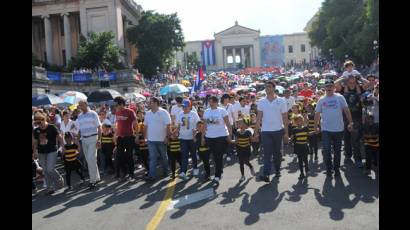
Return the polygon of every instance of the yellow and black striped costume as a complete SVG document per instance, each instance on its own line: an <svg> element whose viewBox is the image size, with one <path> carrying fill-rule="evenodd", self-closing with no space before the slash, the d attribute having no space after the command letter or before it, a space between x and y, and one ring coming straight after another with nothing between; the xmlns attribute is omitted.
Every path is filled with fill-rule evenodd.
<svg viewBox="0 0 410 230"><path fill-rule="evenodd" d="M75 161L77 158L79 153L78 150L78 146L75 144L71 144L73 145L66 145L65 148L64 156L65 160L69 162L71 161Z"/></svg>
<svg viewBox="0 0 410 230"><path fill-rule="evenodd" d="M308 127L310 132L315 131L314 120L314 115L310 114L308 114Z"/></svg>
<svg viewBox="0 0 410 230"><path fill-rule="evenodd" d="M114 134L110 133L106 135L102 134L101 139L101 144L113 144L113 135Z"/></svg>
<svg viewBox="0 0 410 230"><path fill-rule="evenodd" d="M294 143L298 145L307 145L308 143L309 130L308 127L304 126L300 128L297 127L293 128L292 129L292 134L294 138Z"/></svg>
<svg viewBox="0 0 410 230"><path fill-rule="evenodd" d="M169 144L169 151L172 153L179 153L181 150L180 143L179 139L174 139L176 140L170 139Z"/></svg>
<svg viewBox="0 0 410 230"><path fill-rule="evenodd" d="M374 124L371 126L369 126L365 125L363 130L364 144L366 146L374 148L379 148L379 137L378 126Z"/></svg>
<svg viewBox="0 0 410 230"><path fill-rule="evenodd" d="M244 148L250 147L250 142L249 138L253 135L252 134L250 130L245 130L242 134L240 130L237 130L236 137L237 138L236 141L237 147Z"/></svg>

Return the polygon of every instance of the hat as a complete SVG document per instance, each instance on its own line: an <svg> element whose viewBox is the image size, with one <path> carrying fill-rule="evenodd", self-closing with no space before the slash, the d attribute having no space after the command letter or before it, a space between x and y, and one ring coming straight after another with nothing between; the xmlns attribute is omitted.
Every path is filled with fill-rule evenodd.
<svg viewBox="0 0 410 230"><path fill-rule="evenodd" d="M191 105L191 104L190 100L185 99L185 100L182 101L182 107L186 108L184 107L190 107Z"/></svg>
<svg viewBox="0 0 410 230"><path fill-rule="evenodd" d="M325 82L325 86L328 85L334 85L334 81L330 79L327 79Z"/></svg>

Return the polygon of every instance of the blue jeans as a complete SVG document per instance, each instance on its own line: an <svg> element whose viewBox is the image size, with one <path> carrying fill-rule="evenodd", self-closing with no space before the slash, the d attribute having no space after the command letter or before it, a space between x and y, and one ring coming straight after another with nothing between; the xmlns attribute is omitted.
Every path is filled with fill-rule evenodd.
<svg viewBox="0 0 410 230"><path fill-rule="evenodd" d="M342 140L344 133L343 131L339 132L336 132L322 131L322 140L323 150L322 150L324 161L326 166L327 172L329 172L333 169L336 170L334 171L339 170L340 166L341 154L341 146ZM334 158L333 159L333 165L332 163L331 152L331 147L333 147Z"/></svg>
<svg viewBox="0 0 410 230"><path fill-rule="evenodd" d="M281 159L281 146L284 133L284 129L277 131L262 131L261 134L261 138L262 144L264 151L263 150L264 156L263 158L264 166L263 168L264 176L269 176L271 172L272 166L272 157L275 169L277 174L280 173Z"/></svg>
<svg viewBox="0 0 410 230"><path fill-rule="evenodd" d="M156 171L157 159L158 153L160 156L162 161L163 173L163 174L167 174L168 172L168 162L167 151L167 147L165 143L160 141L148 141L149 159L149 172L148 176L153 177L157 176L156 175Z"/></svg>
<svg viewBox="0 0 410 230"><path fill-rule="evenodd" d="M181 164L182 162L181 168L181 172L186 173L187 171L188 166L188 162L189 154L191 155L193 163L193 168L195 169L199 168L197 166L197 157L195 145L193 141L194 140L186 140L180 139L181 149Z"/></svg>
<svg viewBox="0 0 410 230"><path fill-rule="evenodd" d="M353 131L351 132L346 129L348 128L345 128L344 135L344 141L345 157L347 158L351 158L353 154L354 161L357 162L361 162L362 158L361 151L360 152L361 148L360 142L361 136L360 134L362 129L361 121L359 119L358 121L354 121Z"/></svg>

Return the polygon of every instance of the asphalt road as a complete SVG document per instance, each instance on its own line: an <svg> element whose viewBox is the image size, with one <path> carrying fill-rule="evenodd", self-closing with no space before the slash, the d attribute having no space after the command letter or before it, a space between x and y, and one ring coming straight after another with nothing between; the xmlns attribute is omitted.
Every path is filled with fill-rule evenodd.
<svg viewBox="0 0 410 230"><path fill-rule="evenodd" d="M184 181L177 179L172 194L170 204L163 202L170 180L166 178L151 184L141 180L119 183L110 179L99 184L98 190L90 192L84 187L76 185L73 191L64 194L62 190L57 192L52 196L47 196L41 193L32 199L32 229L46 230L97 229L105 230L120 229L145 229L155 215L159 223L155 229L173 229L177 230L192 229L290 229L353 229L368 230L379 229L379 183L373 172L371 177L364 176L361 170L350 164L341 166L342 177L338 179L326 179L319 149L319 163L310 162L311 173L307 180L300 181L296 159L287 155L282 163L282 176L279 181L274 179L271 183L259 182L250 175L249 169L245 166L246 180L240 183L239 165L235 160L225 164L223 177L218 187L212 183L203 183L195 178ZM258 173L262 166L259 157L253 157L251 161ZM73 174L74 184L78 181L77 175ZM157 216L159 209L163 211L163 215ZM138 175L142 176L143 172L138 170ZM204 170L201 163L200 174Z"/></svg>

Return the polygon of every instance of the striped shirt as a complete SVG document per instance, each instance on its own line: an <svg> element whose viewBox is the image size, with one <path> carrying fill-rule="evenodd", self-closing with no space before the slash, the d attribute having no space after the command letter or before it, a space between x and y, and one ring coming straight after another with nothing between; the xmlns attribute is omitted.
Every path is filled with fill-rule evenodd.
<svg viewBox="0 0 410 230"><path fill-rule="evenodd" d="M65 149L64 156L66 161L72 161L76 160L79 153L78 150L78 146L75 144L71 144L73 145L65 145Z"/></svg>
<svg viewBox="0 0 410 230"><path fill-rule="evenodd" d="M297 127L292 129L292 133L294 137L295 144L307 144L308 142L308 138L309 132L308 127L304 126L300 128Z"/></svg>
<svg viewBox="0 0 410 230"><path fill-rule="evenodd" d="M98 133L98 129L97 128L101 126L101 123L97 114L95 111L89 110L88 112L84 113L84 112L79 115L76 121L77 123L77 127L78 127L82 137L87 136L93 135Z"/></svg>

